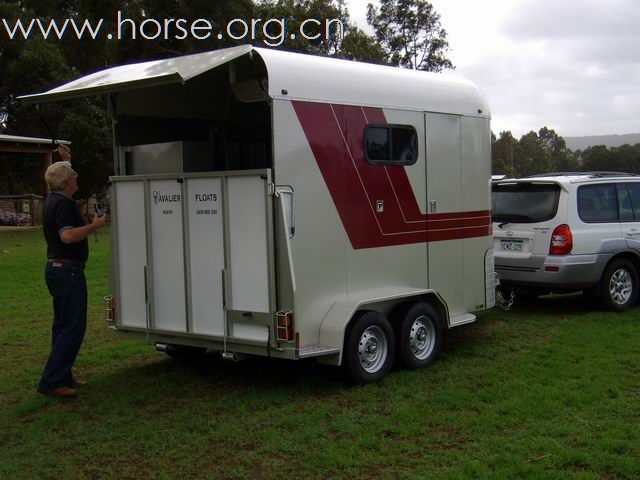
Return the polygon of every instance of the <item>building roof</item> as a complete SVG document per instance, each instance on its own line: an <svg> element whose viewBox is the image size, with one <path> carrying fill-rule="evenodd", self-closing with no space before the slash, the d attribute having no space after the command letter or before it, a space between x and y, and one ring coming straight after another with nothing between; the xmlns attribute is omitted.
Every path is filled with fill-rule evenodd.
<svg viewBox="0 0 640 480"><path fill-rule="evenodd" d="M21 144L29 144L48 145L52 145L52 139L45 139L41 138L20 136L0 134L0 143ZM55 140L60 144L70 144L71 142L64 140Z"/></svg>
<svg viewBox="0 0 640 480"><path fill-rule="evenodd" d="M51 139L47 139L30 137L19 136L0 134L0 154L14 154L18 155L25 154L51 154L58 146L53 144ZM71 142L64 140L55 140L59 144L70 144Z"/></svg>
<svg viewBox="0 0 640 480"><path fill-rule="evenodd" d="M289 52L243 45L209 52L168 59L138 63L115 67L94 73L42 93L18 97L31 102L59 100L106 93L113 93L140 88L188 82L193 78L244 55L258 55L266 66L268 78L268 95L274 99L282 98L318 102L323 102L470 115L489 117L490 113L486 97L468 80L454 74L440 74Z"/></svg>

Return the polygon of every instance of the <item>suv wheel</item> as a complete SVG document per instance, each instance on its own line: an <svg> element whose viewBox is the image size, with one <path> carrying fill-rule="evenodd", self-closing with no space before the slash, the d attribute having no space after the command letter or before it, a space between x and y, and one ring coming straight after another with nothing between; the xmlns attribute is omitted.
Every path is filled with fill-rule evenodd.
<svg viewBox="0 0 640 480"><path fill-rule="evenodd" d="M601 285L601 298L606 308L615 311L623 311L634 305L638 298L638 274L636 269L630 261L623 259L619 259L613 261L607 268L603 275Z"/></svg>

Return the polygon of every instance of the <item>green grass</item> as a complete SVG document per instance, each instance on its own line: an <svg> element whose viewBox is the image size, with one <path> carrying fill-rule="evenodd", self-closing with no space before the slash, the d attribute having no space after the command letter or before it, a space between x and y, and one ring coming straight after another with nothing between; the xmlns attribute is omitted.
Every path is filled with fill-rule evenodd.
<svg viewBox="0 0 640 480"><path fill-rule="evenodd" d="M36 394L35 387L48 353L51 307L43 276L45 249L41 231L0 232L0 479L9 478L137 478L269 478L456 479L478 478L591 479L640 479L640 322L638 308L620 315L598 311L579 296L545 298L506 312L495 310L482 313L475 324L453 330L446 338L442 358L426 371L396 371L378 384L355 388L345 384L337 369L308 362L289 362L255 358L236 364L224 363L212 355L199 365L170 360L143 342L125 340L110 333L102 320L101 298L107 291L108 234L102 232L94 244L87 272L90 291L89 329L75 369L78 376L91 381L74 401L59 401Z"/></svg>

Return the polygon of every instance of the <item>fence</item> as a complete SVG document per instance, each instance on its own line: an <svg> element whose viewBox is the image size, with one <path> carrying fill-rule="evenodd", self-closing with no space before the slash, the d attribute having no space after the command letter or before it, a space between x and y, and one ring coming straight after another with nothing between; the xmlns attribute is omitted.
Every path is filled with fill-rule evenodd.
<svg viewBox="0 0 640 480"><path fill-rule="evenodd" d="M0 226L42 226L42 221L44 201L41 196L30 194L25 195L8 196L0 196ZM100 199L95 196L85 200L81 200L76 202L81 213L90 221L93 217L96 203L101 203L104 211L107 216L107 224L110 224L110 209L109 201Z"/></svg>
<svg viewBox="0 0 640 480"><path fill-rule="evenodd" d="M0 225L21 226L36 226L42 224L43 198L37 195L27 194L28 195L6 196L0 196Z"/></svg>

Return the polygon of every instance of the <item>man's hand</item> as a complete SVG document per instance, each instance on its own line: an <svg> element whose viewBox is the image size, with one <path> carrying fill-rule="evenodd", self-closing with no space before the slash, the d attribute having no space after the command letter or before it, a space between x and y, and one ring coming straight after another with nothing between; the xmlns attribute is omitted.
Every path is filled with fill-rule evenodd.
<svg viewBox="0 0 640 480"><path fill-rule="evenodd" d="M59 144L61 145L58 145L57 151L64 162L65 161L71 161L71 153L70 149L67 145L63 144Z"/></svg>
<svg viewBox="0 0 640 480"><path fill-rule="evenodd" d="M100 228L104 226L106 222L106 215L99 216L96 212L91 223L95 228L96 229Z"/></svg>

